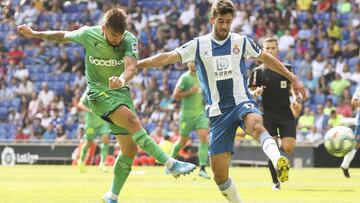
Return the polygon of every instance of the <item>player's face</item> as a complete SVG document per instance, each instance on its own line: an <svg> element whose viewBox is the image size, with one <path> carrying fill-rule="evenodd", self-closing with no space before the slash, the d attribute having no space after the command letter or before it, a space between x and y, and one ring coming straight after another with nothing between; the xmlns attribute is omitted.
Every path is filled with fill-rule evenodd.
<svg viewBox="0 0 360 203"><path fill-rule="evenodd" d="M120 33L115 31L110 27L102 26L102 30L104 34L106 39L111 46L118 46L121 42L123 38L124 34L125 33Z"/></svg>
<svg viewBox="0 0 360 203"><path fill-rule="evenodd" d="M230 14L221 15L214 17L215 16L211 16L210 21L213 26L213 28L216 39L221 40L222 40L226 39L230 31L231 24L233 20L233 15L229 13Z"/></svg>
<svg viewBox="0 0 360 203"><path fill-rule="evenodd" d="M278 48L276 42L264 42L263 47L264 51L270 54L275 57L278 55Z"/></svg>

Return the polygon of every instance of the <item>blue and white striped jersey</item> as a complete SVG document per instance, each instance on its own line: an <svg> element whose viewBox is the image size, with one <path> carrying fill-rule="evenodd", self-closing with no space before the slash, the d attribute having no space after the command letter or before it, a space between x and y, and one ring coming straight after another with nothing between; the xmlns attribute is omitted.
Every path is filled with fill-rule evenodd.
<svg viewBox="0 0 360 203"><path fill-rule="evenodd" d="M251 39L245 36L234 33L230 33L226 40L220 41L214 39L211 34L199 37L189 42L174 50L180 54L182 62L195 61L197 74L200 81L200 85L205 97L206 105L206 110L209 117L217 116L243 102L253 100L248 90L247 79L247 71L245 67L245 58L255 57L256 58L260 56L261 50L258 45L254 43Z"/></svg>
<svg viewBox="0 0 360 203"><path fill-rule="evenodd" d="M352 98L357 100L360 101L360 86L358 86L355 91ZM355 125L360 125L360 107L359 108L358 106L357 111L355 122Z"/></svg>

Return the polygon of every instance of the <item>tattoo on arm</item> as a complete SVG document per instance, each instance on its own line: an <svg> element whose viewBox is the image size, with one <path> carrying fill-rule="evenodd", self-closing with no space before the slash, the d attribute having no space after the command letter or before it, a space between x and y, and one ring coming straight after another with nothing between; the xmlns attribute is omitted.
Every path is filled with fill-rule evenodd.
<svg viewBox="0 0 360 203"><path fill-rule="evenodd" d="M70 40L66 35L67 32L65 31L40 31L42 32L38 32L34 35L37 39L38 38L54 42L62 43L67 42L71 41Z"/></svg>

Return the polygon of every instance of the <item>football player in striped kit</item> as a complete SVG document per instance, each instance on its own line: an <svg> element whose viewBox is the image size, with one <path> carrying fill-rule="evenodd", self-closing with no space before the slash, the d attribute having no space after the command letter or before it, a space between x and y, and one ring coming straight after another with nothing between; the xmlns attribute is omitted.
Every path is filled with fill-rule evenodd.
<svg viewBox="0 0 360 203"><path fill-rule="evenodd" d="M241 202L240 197L235 184L229 177L229 170L231 155L234 152L233 147L236 130L239 126L261 143L263 151L272 162L277 170L278 177L281 182L288 180L289 163L287 158L280 155L279 149L277 145L263 125L262 113L258 110L257 105L249 92L247 82L247 71L245 65L245 58L256 58L275 71L289 79L296 94L301 94L305 99L306 95L305 89L303 85L296 76L287 69L274 57L264 52L248 37L234 33L230 33L230 27L233 20L235 8L231 0L217 0L212 4L210 22L213 27L212 32L208 34L194 39L186 43L180 47L172 51L164 53L160 53L154 56L138 61L137 68L155 67L159 67L179 62L185 63L189 61L195 61L197 74L200 82L200 86L204 94L206 105L206 113L210 120L210 131L209 150L210 164L214 175L214 179L224 197L231 203L236 203Z"/></svg>

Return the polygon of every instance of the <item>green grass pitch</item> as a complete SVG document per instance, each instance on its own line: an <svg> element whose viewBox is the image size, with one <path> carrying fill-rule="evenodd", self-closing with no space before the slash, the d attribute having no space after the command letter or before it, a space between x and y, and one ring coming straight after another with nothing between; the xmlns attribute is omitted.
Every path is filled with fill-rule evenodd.
<svg viewBox="0 0 360 203"><path fill-rule="evenodd" d="M339 168L296 169L292 168L290 172L290 181L283 184L281 191L272 191L269 172L267 168L243 167L232 167L230 174L237 185L243 201L249 203L360 203L360 169L350 169L351 179L344 178ZM75 166L36 166L23 165L11 167L0 166L0 203L99 203L102 195L109 187L111 180L111 173L106 174L98 171L96 167L87 167L87 172L81 175ZM120 203L226 203L225 199L219 193L215 184L212 180L206 180L199 178L196 174L176 179L164 174L163 167L134 167L120 196Z"/></svg>

